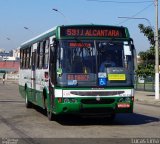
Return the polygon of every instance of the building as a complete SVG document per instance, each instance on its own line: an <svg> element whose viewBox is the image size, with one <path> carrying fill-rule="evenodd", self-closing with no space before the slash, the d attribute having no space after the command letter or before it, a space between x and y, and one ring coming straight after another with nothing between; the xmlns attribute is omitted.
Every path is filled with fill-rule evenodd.
<svg viewBox="0 0 160 144"><path fill-rule="evenodd" d="M20 56L20 49L19 48L12 50L13 52L13 58L14 56L16 60L19 60Z"/></svg>
<svg viewBox="0 0 160 144"><path fill-rule="evenodd" d="M7 61L5 60L10 61L19 60L20 58L20 49L18 48L16 49L14 49L8 52L4 52L6 51L2 49L0 49L0 60L3 61Z"/></svg>
<svg viewBox="0 0 160 144"><path fill-rule="evenodd" d="M19 64L20 66L19 62L20 52L19 48L18 48L14 50L12 50L9 52L5 52L5 50L1 49L0 50L0 73L5 73L3 72L8 73L18 73L19 69Z"/></svg>
<svg viewBox="0 0 160 144"><path fill-rule="evenodd" d="M5 51L5 50L0 48L0 53L4 53Z"/></svg>
<svg viewBox="0 0 160 144"><path fill-rule="evenodd" d="M15 61L17 59L14 57L7 56L9 57L5 56L7 57L2 57L2 61Z"/></svg>
<svg viewBox="0 0 160 144"><path fill-rule="evenodd" d="M139 55L137 55L137 64L140 65L138 64L143 63L143 61Z"/></svg>

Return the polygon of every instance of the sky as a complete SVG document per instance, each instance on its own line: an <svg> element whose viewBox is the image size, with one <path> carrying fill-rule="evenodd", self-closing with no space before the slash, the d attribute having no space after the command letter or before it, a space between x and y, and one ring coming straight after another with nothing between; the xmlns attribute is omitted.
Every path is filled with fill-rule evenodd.
<svg viewBox="0 0 160 144"><path fill-rule="evenodd" d="M138 53L141 51L146 51L150 46L148 41L146 37L140 31L137 24L143 24L146 26L150 26L155 27L155 11L154 0L109 0L111 1L103 0L0 0L0 49L7 51L18 48L22 43L48 30L49 29L58 25L83 24L97 24L110 25L123 26L128 27L130 34L133 39ZM123 19L117 17L127 17L146 18L144 19ZM53 9L57 9L59 12L52 10ZM27 27L28 29L23 28Z"/></svg>

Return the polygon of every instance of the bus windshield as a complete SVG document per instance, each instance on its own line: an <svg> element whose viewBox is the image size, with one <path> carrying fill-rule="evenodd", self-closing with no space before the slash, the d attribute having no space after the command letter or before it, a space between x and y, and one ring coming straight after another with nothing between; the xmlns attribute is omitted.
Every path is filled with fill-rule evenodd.
<svg viewBox="0 0 160 144"><path fill-rule="evenodd" d="M131 69L132 65L132 53L130 47L125 47L125 43L123 42L111 42L106 40L102 41L84 40L61 40L58 49L57 54L57 65L56 63L57 70L57 79L58 85L63 86L105 86L116 85L117 80L113 81L109 81L108 76L109 73L114 73L115 70L126 75L126 71L131 72L130 66ZM106 78L107 82L103 85L99 85L98 81L101 76L99 78L99 75L105 75L104 77ZM117 84L118 86L119 84L119 80ZM124 81L123 79L123 83L124 85Z"/></svg>

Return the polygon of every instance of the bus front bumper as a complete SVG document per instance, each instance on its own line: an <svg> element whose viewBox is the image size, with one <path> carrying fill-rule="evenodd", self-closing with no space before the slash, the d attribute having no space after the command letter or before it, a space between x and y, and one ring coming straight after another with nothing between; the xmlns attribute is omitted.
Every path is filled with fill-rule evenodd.
<svg viewBox="0 0 160 144"><path fill-rule="evenodd" d="M115 113L132 113L133 111L133 101L127 102L118 102L118 99L115 98L113 103L107 104L105 104L101 102L96 102L94 98L93 98L89 100L88 103L81 102L83 101L81 100L83 99L72 102L74 101L67 101L59 103L57 99L55 102L55 110L53 107L53 112L56 114L80 114L89 115L93 114L98 115L108 114Z"/></svg>

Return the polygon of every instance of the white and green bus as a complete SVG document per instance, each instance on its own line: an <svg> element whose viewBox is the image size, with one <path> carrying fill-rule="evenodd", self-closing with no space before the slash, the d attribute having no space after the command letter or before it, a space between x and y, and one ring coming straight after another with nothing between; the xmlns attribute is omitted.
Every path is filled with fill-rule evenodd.
<svg viewBox="0 0 160 144"><path fill-rule="evenodd" d="M64 26L58 26L51 29L32 39L27 41L20 46L20 68L19 89L20 93L25 99L26 108L32 107L32 104L37 105L47 110L47 115L50 121L57 115L70 114L91 115L100 116L98 115L107 116L112 119L113 119L116 113L133 113L134 95L134 72L136 65L136 55L133 41L130 37L128 29L126 27L122 27L102 25L68 25ZM114 61L114 65L108 62L104 62L109 55L111 56L111 60ZM103 70L101 67L103 62Z"/></svg>

